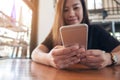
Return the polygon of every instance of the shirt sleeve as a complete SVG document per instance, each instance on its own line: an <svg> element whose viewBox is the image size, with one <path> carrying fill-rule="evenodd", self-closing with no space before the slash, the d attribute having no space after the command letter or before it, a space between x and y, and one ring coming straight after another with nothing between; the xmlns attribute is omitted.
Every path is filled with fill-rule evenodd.
<svg viewBox="0 0 120 80"><path fill-rule="evenodd" d="M97 40L100 42L98 42L99 44L101 49L107 51L105 52L110 52L116 47L119 45L120 45L120 43L117 39L110 35L110 33L108 32L103 28L99 26L97 27L95 27L96 33L97 35L98 33L97 37L98 35L97 39L98 38Z"/></svg>

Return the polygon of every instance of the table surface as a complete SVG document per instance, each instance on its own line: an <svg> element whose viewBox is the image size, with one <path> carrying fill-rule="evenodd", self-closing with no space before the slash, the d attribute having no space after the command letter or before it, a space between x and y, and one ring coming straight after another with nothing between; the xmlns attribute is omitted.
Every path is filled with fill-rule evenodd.
<svg viewBox="0 0 120 80"><path fill-rule="evenodd" d="M120 66L112 67L108 67L103 69L97 70L92 70L86 67L82 67L78 66L79 65L70 68L66 70L61 70L53 68L49 66L47 66L40 64L36 63L29 59L3 59L1 60L0 61L0 80L120 80Z"/></svg>

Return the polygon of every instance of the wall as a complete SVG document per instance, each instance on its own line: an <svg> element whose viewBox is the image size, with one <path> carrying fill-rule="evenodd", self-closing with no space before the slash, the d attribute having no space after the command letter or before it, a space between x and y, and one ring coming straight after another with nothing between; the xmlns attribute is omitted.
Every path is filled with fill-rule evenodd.
<svg viewBox="0 0 120 80"><path fill-rule="evenodd" d="M52 0L40 0L39 3L39 12L38 25L38 37L37 35L38 39L38 44L40 44L45 38L49 32L52 26L53 21L54 17L54 4L53 6L54 1Z"/></svg>

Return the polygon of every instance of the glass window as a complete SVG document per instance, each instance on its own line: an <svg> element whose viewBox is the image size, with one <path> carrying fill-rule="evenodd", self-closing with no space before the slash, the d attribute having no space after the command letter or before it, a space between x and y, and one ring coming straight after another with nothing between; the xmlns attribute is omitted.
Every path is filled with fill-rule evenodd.
<svg viewBox="0 0 120 80"><path fill-rule="evenodd" d="M102 7L102 0L87 0L88 8L89 9L101 9Z"/></svg>
<svg viewBox="0 0 120 80"><path fill-rule="evenodd" d="M15 47L17 48L18 46L22 47L20 46L24 47L25 46L27 49L26 50L30 49L28 48L30 43L31 26L32 16L32 10L27 6L23 0L0 0L0 45L3 45L3 47L7 46L9 47L13 46L11 47ZM19 52L22 51L26 48L24 48L21 50L19 48ZM7 50L8 54L9 53L11 52ZM15 51L15 50L10 49L10 50ZM13 53L12 51L11 53ZM1 57L1 53L0 55ZM25 52L25 50L24 51Z"/></svg>

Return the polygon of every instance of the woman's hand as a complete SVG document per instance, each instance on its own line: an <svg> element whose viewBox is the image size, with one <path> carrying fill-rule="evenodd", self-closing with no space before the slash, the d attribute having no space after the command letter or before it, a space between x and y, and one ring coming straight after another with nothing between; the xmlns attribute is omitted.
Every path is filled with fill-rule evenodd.
<svg viewBox="0 0 120 80"><path fill-rule="evenodd" d="M86 52L81 54L81 59L80 63L85 65L89 67L94 69L98 69L106 67L106 66L111 64L111 58L109 53L105 53L104 51L98 50L87 50Z"/></svg>
<svg viewBox="0 0 120 80"><path fill-rule="evenodd" d="M80 55L78 54L79 52L78 53L79 47L78 45L74 45L66 48L62 46L57 46L51 50L49 54L48 55L50 65L56 68L62 69L65 68L69 67L70 65L78 63L80 60Z"/></svg>

